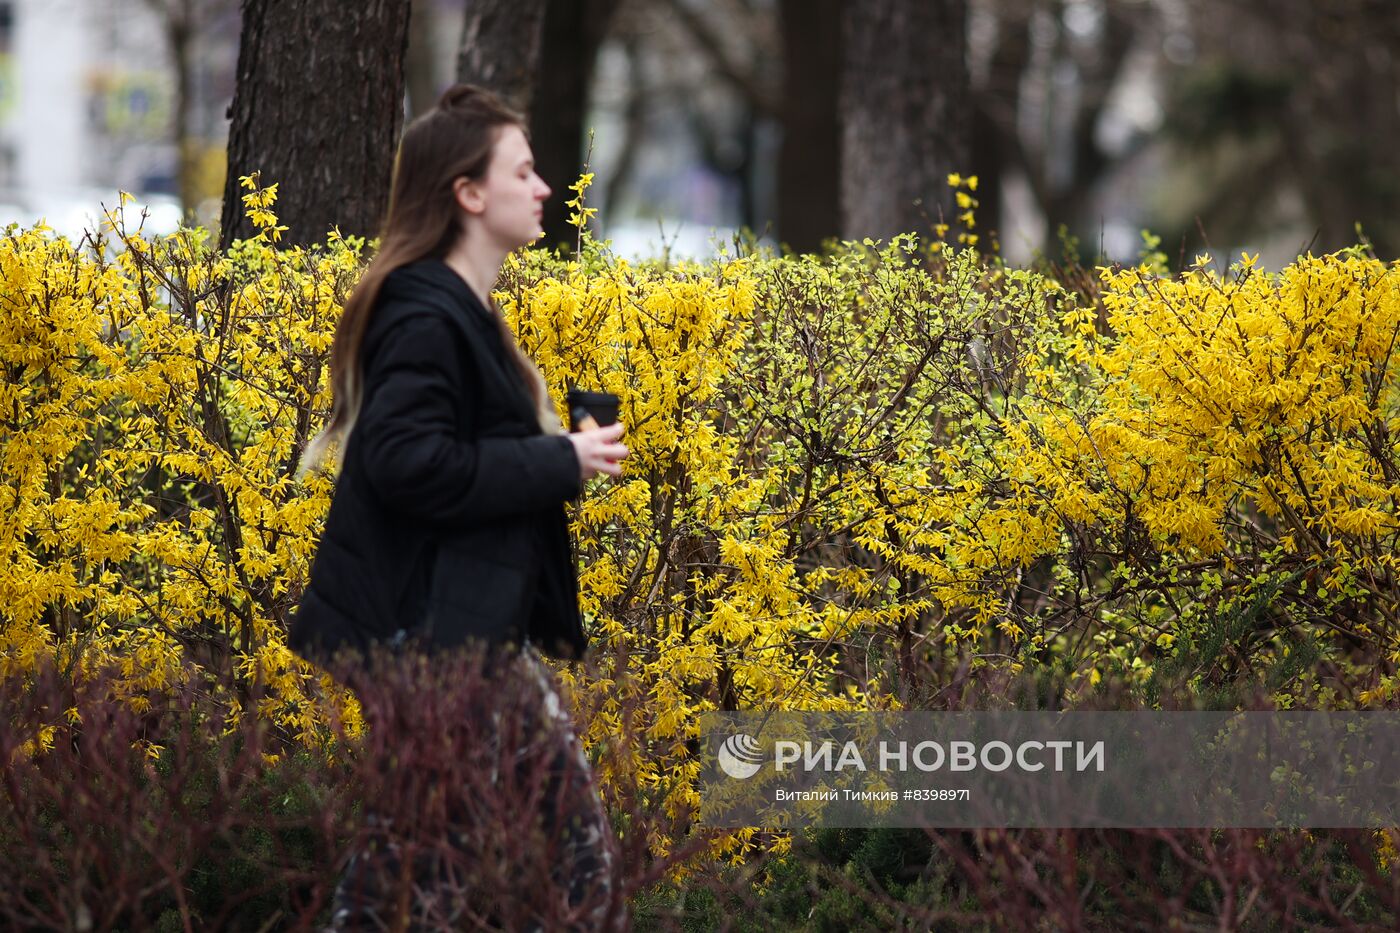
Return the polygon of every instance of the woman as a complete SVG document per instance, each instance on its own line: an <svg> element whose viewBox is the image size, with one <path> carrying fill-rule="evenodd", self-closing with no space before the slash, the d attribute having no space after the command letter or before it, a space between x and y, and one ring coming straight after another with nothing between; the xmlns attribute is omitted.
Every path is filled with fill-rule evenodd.
<svg viewBox="0 0 1400 933"><path fill-rule="evenodd" d="M563 658L581 658L586 648L577 602L577 584L564 506L594 474L619 475L626 451L620 423L564 435L538 369L523 353L489 297L506 256L541 236L542 205L551 191L535 172L523 121L486 91L459 84L404 131L380 248L345 306L331 352L333 407L327 429L307 448L307 465L318 465L334 441L343 447L338 483L315 560L290 636L293 650L324 664L338 657L363 657L378 645L414 645L432 654L461 646L486 646L492 667L521 668L539 687L537 695L558 719L557 698L535 648ZM598 836L601 814L594 795L591 832ZM337 914L349 912L342 883Z"/></svg>

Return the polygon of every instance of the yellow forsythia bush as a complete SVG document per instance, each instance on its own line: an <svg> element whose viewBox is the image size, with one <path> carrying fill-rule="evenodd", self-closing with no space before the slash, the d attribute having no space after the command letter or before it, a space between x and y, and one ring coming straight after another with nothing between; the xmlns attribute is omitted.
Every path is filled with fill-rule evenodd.
<svg viewBox="0 0 1400 933"><path fill-rule="evenodd" d="M1098 562L1102 583L1075 586L1077 612L1107 610L1117 631L1094 633L1119 671L1148 684L1150 697L1166 675L1187 677L1193 687L1219 686L1250 673L1283 704L1372 705L1392 697L1400 654L1400 508L1400 283L1396 266L1351 249L1335 255L1300 258L1276 275L1262 272L1248 255L1224 274L1211 270L1205 257L1179 277L1167 277L1146 268L1104 270L1101 308L1075 308L1063 322L1071 339L1063 365L1038 370L1021 422L1006 433L1025 490L1033 490L1034 510L1070 532L1083 576ZM1159 650L1139 652L1132 645L1147 642Z"/></svg>
<svg viewBox="0 0 1400 933"><path fill-rule="evenodd" d="M510 259L496 296L527 352L540 362L559 401L569 385L618 393L633 452L620 481L595 481L573 509L583 604L598 663L565 671L593 747L635 734L626 755L599 755L601 779L635 781L678 817L696 810L697 715L707 709L896 707L947 703L950 685L1017 671L1034 672L1068 695L1114 678L1149 703L1180 685L1219 704L1261 685L1284 703L1376 704L1395 690L1397 502L1400 498L1396 343L1400 306L1394 267L1357 252L1301 260L1274 275L1243 261L1225 276L1200 267L1175 276L1145 268L1104 270L1096 294L1073 295L1044 275L950 249L925 250L905 236L887 245L845 244L824 257L725 256L706 264L627 263L587 240L573 261L530 250ZM265 715L289 736L316 743L340 695L287 652L283 639L330 496L327 478L292 479L299 454L328 411L326 358L339 307L363 264L362 243L333 237L319 249L276 249L275 189L252 187L246 199L262 233L220 256L197 230L154 239L123 228L74 246L41 230L12 230L0 243L0 664L11 674L51 655L75 671L117 660L134 693L180 674L182 661L242 674Z"/></svg>
<svg viewBox="0 0 1400 933"><path fill-rule="evenodd" d="M994 369L1010 379L1057 289L1036 275L987 267L968 252L930 274L907 238L882 251L857 245L830 259L725 258L706 266L638 267L592 253L570 266L536 254L510 267L500 295L524 345L554 380L557 398L569 382L618 393L634 452L621 483L600 483L575 512L584 608L604 642L626 648L628 670L609 669L574 688L607 692L589 733L599 743L622 731L616 715L640 699L649 746L636 762L641 784L665 789L674 813L695 808L697 715L709 709L894 707L918 695L920 656L951 651L995 623L980 572L969 572L977 542L950 533L981 491L975 483L950 480L944 464L981 454L969 433L981 422Z"/></svg>
<svg viewBox="0 0 1400 933"><path fill-rule="evenodd" d="M206 669L235 670L266 688L263 712L289 733L310 740L325 712L303 701L305 673L284 645L284 626L299 594L329 500L329 481L314 477L302 488L292 481L297 456L328 404L325 363L339 308L361 269L359 244L334 239L316 253L274 251L275 217L265 221L266 233L224 257L207 247L203 230L152 239L128 230L120 208L110 214L104 231L75 246L43 229L13 230L0 242L0 433L0 606L0 674L29 668L40 655L53 655L64 669L82 671L115 661L133 698L180 675L184 660ZM257 212L276 190L251 193L248 206Z"/></svg>

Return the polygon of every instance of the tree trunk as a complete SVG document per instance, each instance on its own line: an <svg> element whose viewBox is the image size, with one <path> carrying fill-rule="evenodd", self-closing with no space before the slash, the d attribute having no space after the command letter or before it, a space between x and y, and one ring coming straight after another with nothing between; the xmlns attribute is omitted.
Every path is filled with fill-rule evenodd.
<svg viewBox="0 0 1400 933"><path fill-rule="evenodd" d="M547 0L468 0L457 62L457 74L460 81L487 88L502 97L510 106L527 115L530 111L540 56L541 34L546 12Z"/></svg>
<svg viewBox="0 0 1400 933"><path fill-rule="evenodd" d="M193 0L180 0L171 5L166 25L168 42L173 60L175 77L174 124L173 129L177 155L177 187L183 215L187 222L191 220L199 197L195 186L197 170L196 145L191 133L190 118L193 100L192 46L196 29Z"/></svg>
<svg viewBox="0 0 1400 933"><path fill-rule="evenodd" d="M966 0L849 0L845 7L845 51L840 99L842 122L841 171L842 230L845 238L887 238L902 232L930 233L931 225L954 215L946 175L956 171L971 171L967 144L970 121L966 59Z"/></svg>
<svg viewBox="0 0 1400 933"><path fill-rule="evenodd" d="M623 134L620 149L620 155L610 178L606 180L605 200L602 206L602 215L605 219L616 218L623 192L630 183L642 137L646 116L647 92L639 42L635 34L628 34L621 39L628 66L627 95L624 111Z"/></svg>
<svg viewBox="0 0 1400 933"><path fill-rule="evenodd" d="M190 116L193 105L193 75L192 64L193 46L197 30L195 0L147 0L147 6L162 20L166 44L171 57L174 85L172 137L176 153L176 186L184 220L190 223L198 200L196 187L197 165L197 144L191 136Z"/></svg>
<svg viewBox="0 0 1400 933"><path fill-rule="evenodd" d="M1004 180L1019 148L1018 109L1021 79L1030 60L1030 7L1014 5L999 15L996 45L991 55L985 86L975 89L970 171L979 176L980 184L977 192L979 220L991 230L999 231L1002 223Z"/></svg>
<svg viewBox="0 0 1400 933"><path fill-rule="evenodd" d="M405 75L408 105L408 116L410 120L422 114L435 105L439 92L435 34L438 27L434 15L435 0L410 0L411 7L408 44L405 56Z"/></svg>
<svg viewBox="0 0 1400 933"><path fill-rule="evenodd" d="M387 204L393 161L403 115L405 54L408 34L409 0L365 0L348 4L335 0L244 0L236 89L230 111L228 170L221 225L221 245L253 233L242 207L239 177L259 170L264 184L280 183L275 211L287 229L282 242L293 244L319 243L333 226L346 235L376 235Z"/></svg>
<svg viewBox="0 0 1400 933"><path fill-rule="evenodd" d="M531 139L538 173L555 192L544 205L545 244L572 246L577 232L568 224L565 203L571 197L566 187L577 180L583 165L586 109L595 60L618 0L548 0L541 37L541 65L537 70L534 101L530 113Z"/></svg>
<svg viewBox="0 0 1400 933"><path fill-rule="evenodd" d="M781 0L780 11L784 61L782 112L783 137L779 156L777 221L779 238L798 253L815 252L824 239L838 235L841 229L840 200L841 171L838 103L841 69L841 4L835 0Z"/></svg>
<svg viewBox="0 0 1400 933"><path fill-rule="evenodd" d="M1100 50L1090 67L1081 67L1079 100L1070 129L1069 178L1065 185L1057 187L1051 183L1052 170L1048 159L1045 168L1045 180L1036 187L1046 193L1041 205L1046 217L1044 241L1047 245L1056 242L1061 227L1084 239L1095 253L1099 250L1103 222L1093 193L1113 167L1112 158L1099 146L1096 129L1113 91L1119 86L1121 73L1133 44L1136 13L1117 5L1108 5Z"/></svg>

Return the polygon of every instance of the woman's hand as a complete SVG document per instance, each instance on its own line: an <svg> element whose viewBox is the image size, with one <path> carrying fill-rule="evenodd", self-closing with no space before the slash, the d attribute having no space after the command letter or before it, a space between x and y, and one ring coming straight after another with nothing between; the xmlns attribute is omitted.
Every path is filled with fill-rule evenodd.
<svg viewBox="0 0 1400 933"><path fill-rule="evenodd" d="M629 450L619 440L625 429L621 422L599 428L591 417L580 424L580 430L566 435L573 444L580 466L581 477L585 481L601 472L615 477L621 474L620 460L628 456Z"/></svg>

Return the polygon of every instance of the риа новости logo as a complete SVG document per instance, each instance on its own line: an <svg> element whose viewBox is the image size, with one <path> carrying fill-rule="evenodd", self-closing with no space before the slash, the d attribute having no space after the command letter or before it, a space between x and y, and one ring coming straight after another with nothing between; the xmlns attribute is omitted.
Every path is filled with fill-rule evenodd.
<svg viewBox="0 0 1400 933"><path fill-rule="evenodd" d="M743 732L731 736L723 742L718 754L718 761L721 768L728 776L738 779L745 779L751 777L761 769L763 761L760 745L755 739Z"/></svg>

